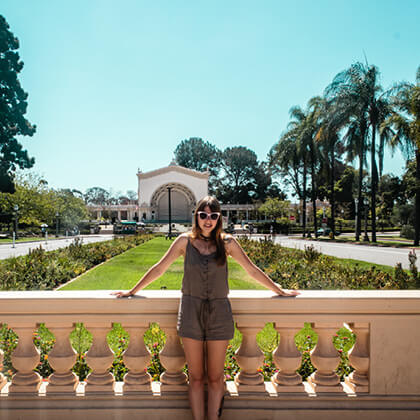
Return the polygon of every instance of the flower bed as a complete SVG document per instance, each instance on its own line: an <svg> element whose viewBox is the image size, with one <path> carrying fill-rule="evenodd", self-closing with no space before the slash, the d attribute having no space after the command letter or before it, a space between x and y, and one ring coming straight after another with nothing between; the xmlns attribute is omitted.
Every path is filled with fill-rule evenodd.
<svg viewBox="0 0 420 420"><path fill-rule="evenodd" d="M4 260L0 262L0 290L51 290L105 261L151 239L153 235L139 235L135 236L120 238L102 242L98 242L84 245L81 239L75 239L68 247L53 251L47 252L41 247L35 249L27 255Z"/></svg>
<svg viewBox="0 0 420 420"><path fill-rule="evenodd" d="M393 275L379 270L373 265L368 269L361 267L356 264L349 266L337 263L334 257L322 254L309 245L304 251L295 249L285 248L270 241L263 241L259 242L242 238L240 242L245 251L252 261L276 282L288 289L392 289L420 289L420 278L415 264L416 256L412 253L413 259L410 265L410 272L408 273L402 269L401 264L396 264Z"/></svg>

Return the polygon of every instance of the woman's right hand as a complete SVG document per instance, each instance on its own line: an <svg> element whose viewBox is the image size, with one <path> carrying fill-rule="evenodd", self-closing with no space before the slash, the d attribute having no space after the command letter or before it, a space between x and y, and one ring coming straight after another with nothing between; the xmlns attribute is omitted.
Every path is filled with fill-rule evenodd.
<svg viewBox="0 0 420 420"><path fill-rule="evenodd" d="M114 295L118 298L127 297L129 297L133 295L130 291L125 292L121 291L116 291L118 292L112 292L109 294Z"/></svg>

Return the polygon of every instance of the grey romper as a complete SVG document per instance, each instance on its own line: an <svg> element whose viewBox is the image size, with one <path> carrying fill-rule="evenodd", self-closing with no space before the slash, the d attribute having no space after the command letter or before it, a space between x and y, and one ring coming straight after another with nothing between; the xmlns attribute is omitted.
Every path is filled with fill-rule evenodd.
<svg viewBox="0 0 420 420"><path fill-rule="evenodd" d="M234 332L234 325L231 306L227 296L229 292L227 262L221 266L217 265L215 252L208 255L203 255L191 244L190 237L188 240L184 263L184 273L182 285L182 296L179 309L177 329L179 336L203 341L212 340L229 340L233 338Z"/></svg>

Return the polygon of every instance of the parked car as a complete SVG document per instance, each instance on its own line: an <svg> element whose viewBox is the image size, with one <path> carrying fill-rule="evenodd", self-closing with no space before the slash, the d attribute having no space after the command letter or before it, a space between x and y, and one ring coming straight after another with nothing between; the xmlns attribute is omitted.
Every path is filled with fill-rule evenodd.
<svg viewBox="0 0 420 420"><path fill-rule="evenodd" d="M331 232L331 228L327 227L323 228L321 228L317 230L317 236L328 236ZM336 230L335 235L336 236L340 235L341 232L337 232Z"/></svg>

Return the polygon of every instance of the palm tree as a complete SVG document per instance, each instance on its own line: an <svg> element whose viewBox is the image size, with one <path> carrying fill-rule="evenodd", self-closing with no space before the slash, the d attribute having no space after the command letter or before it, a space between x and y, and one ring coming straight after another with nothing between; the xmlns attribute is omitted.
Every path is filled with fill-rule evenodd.
<svg viewBox="0 0 420 420"><path fill-rule="evenodd" d="M378 179L378 173L376 161L376 134L380 125L390 113L390 109L387 99L387 92L384 93L382 88L378 81L380 73L378 68L373 65L359 63L355 63L348 69L341 72L336 76L331 84L326 88L326 96L340 104L340 108L346 109L349 117L352 115L358 120L361 138L367 145L368 141L369 128L371 129L370 136L371 168L371 206L372 228L372 241L376 243L376 199Z"/></svg>
<svg viewBox="0 0 420 420"><path fill-rule="evenodd" d="M301 158L297 140L298 135L295 129L290 129L281 136L279 140L271 149L268 155L269 166L274 174L276 174L282 177L285 184L291 186L296 196L301 200L303 199L305 187L303 188L305 176L304 165ZM304 235L306 226L304 216Z"/></svg>
<svg viewBox="0 0 420 420"><path fill-rule="evenodd" d="M416 176L415 205L415 232L414 245L418 247L420 238L420 65L416 75L416 84L406 83L400 83L392 88L393 95L390 100L394 108L391 114L381 125L381 132L391 129L394 130L390 143L392 147L400 147L407 159L412 158L414 153L416 161Z"/></svg>
<svg viewBox="0 0 420 420"><path fill-rule="evenodd" d="M309 158L308 139L306 133L306 125L307 115L299 106L295 106L290 109L290 115L293 120L289 122L288 127L289 131L295 134L296 142L297 152L302 164L302 168L303 172L302 177L302 198L301 196L302 204L303 230L303 237L306 237L306 209L307 187L307 177Z"/></svg>
<svg viewBox="0 0 420 420"><path fill-rule="evenodd" d="M348 120L347 115L339 108L339 104L333 101L329 101L324 98L319 100L319 124L315 139L319 146L328 171L329 184L330 195L329 199L331 208L331 220L330 225L332 237L335 235L335 189L336 163L338 159L337 151L342 148L341 140L339 133Z"/></svg>

